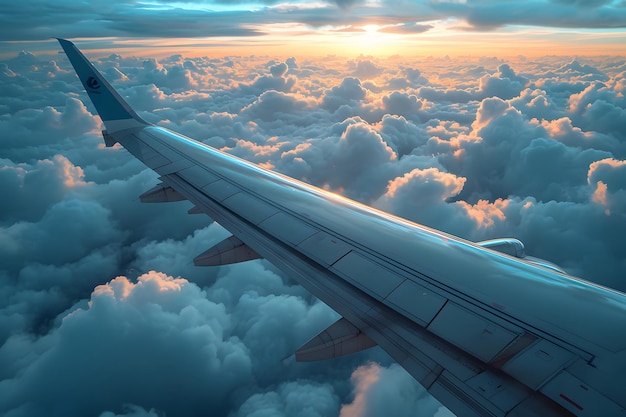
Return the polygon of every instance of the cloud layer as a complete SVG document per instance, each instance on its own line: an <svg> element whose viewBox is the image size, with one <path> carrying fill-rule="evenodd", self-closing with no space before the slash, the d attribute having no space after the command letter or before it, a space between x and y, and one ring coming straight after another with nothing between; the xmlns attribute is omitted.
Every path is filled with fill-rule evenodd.
<svg viewBox="0 0 626 417"><path fill-rule="evenodd" d="M0 185L7 195L0 206L0 410L6 416L71 415L136 416L216 414L234 416L297 415L370 416L394 403L396 415L444 416L446 412L378 348L327 364L296 364L290 356L303 343L338 317L264 260L220 268L195 268L191 259L229 234L204 215L188 215L189 203L141 204L137 197L159 180L121 148L104 148L98 120L65 57L52 60L24 52L0 63ZM462 62L434 58L425 60L328 57L324 60L256 57L195 58L177 55L161 59L113 55L98 58L96 64L143 117L254 162L424 224L473 240L512 236L525 241L528 253L554 262L582 278L625 291L626 175L626 64L623 59L544 58L540 60L479 58ZM564 1L560 7L579 7Z"/></svg>

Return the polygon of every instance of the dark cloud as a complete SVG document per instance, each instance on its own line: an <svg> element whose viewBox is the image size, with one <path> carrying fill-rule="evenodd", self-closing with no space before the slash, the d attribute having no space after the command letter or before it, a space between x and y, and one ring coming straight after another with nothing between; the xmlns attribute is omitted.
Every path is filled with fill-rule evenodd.
<svg viewBox="0 0 626 417"><path fill-rule="evenodd" d="M362 0L331 0L332 3L337 5L338 6L343 9L346 9L351 7L355 5L364 3L364 1Z"/></svg>
<svg viewBox="0 0 626 417"><path fill-rule="evenodd" d="M385 26L377 31L384 33L401 34L410 34L423 33L433 28L433 25L427 25L408 22L410 23L397 24L399 25Z"/></svg>
<svg viewBox="0 0 626 417"><path fill-rule="evenodd" d="M108 2L72 2L61 4L52 4L38 0L27 0L21 4L5 3L0 6L0 23L5 29L0 37L4 41L38 41L60 36L67 38L102 38L110 36L164 38L249 37L255 37L268 33L262 27L267 24L282 24L295 22L315 27L331 25L344 26L346 22L363 25L370 20L368 15L346 13L360 4L361 0L336 0L309 7L304 2L278 6L275 1L262 1L252 8L245 1L240 8L233 7L240 2L190 2L173 5L165 1L161 7L149 7L144 2L115 0ZM338 6L343 12L337 13ZM210 7L214 5L227 7ZM399 16L400 22L405 19Z"/></svg>
<svg viewBox="0 0 626 417"><path fill-rule="evenodd" d="M99 417L159 417L158 413L154 409L146 410L141 407L133 405L128 404L122 407L122 411L120 413L116 413L109 411L102 412Z"/></svg>
<svg viewBox="0 0 626 417"><path fill-rule="evenodd" d="M552 0L554 3L573 6L584 7L594 8L604 6L614 2L611 0Z"/></svg>

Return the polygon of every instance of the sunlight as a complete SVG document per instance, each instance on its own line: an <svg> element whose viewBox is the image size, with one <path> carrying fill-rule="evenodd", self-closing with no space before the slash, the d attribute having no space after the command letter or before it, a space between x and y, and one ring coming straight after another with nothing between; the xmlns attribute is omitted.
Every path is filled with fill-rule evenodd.
<svg viewBox="0 0 626 417"><path fill-rule="evenodd" d="M357 53L378 55L382 54L392 48L393 44L387 35L379 32L380 25L369 24L361 27L363 31L359 32L353 32L352 36L348 43L353 49Z"/></svg>

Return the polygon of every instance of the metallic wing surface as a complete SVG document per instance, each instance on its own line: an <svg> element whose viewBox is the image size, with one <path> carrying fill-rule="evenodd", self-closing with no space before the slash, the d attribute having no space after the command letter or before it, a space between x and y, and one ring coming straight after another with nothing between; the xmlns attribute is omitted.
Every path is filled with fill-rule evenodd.
<svg viewBox="0 0 626 417"><path fill-rule="evenodd" d="M108 147L118 142L160 176L162 183L141 196L142 201L153 202L188 200L196 206L190 212L204 212L231 232L233 236L194 259L197 265L216 265L264 257L336 311L343 317L296 352L297 360L320 360L339 356L378 344L443 404L460 416L626 416L626 295L564 274L559 269L493 250L503 242L477 244L404 220L266 169L142 120L70 41L58 39L105 125L104 137Z"/></svg>

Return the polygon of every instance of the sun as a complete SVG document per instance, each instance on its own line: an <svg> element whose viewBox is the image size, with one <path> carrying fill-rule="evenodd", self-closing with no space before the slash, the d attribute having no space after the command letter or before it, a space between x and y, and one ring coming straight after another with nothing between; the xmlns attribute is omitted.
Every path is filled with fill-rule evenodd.
<svg viewBox="0 0 626 417"><path fill-rule="evenodd" d="M346 28L340 31L335 31L331 35L334 40L336 48L349 55L391 55L396 53L398 42L398 35L381 32L383 26L378 24L367 24L365 25Z"/></svg>

